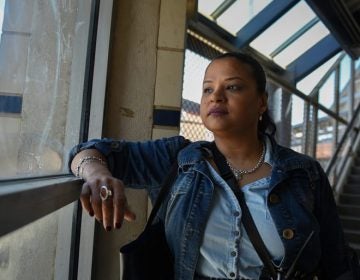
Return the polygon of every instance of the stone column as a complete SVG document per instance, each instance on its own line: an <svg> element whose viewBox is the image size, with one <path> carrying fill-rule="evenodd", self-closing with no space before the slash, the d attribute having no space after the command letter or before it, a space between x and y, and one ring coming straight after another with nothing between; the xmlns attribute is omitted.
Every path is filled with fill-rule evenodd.
<svg viewBox="0 0 360 280"><path fill-rule="evenodd" d="M111 66L110 64L103 136L131 140L143 140L178 134L177 114L180 115L186 17L186 0L171 0L167 1L153 0L141 0L127 1L121 0L116 2L114 13L112 48L110 55ZM95 234L94 269L94 279L118 279L120 270L118 249L123 244L135 238L143 228L148 214L148 203L146 191L127 190L127 195L130 206L137 213L137 221L131 224L125 222L121 230L110 233L105 232L101 226L97 226ZM170 123L164 117L164 113L172 116Z"/></svg>

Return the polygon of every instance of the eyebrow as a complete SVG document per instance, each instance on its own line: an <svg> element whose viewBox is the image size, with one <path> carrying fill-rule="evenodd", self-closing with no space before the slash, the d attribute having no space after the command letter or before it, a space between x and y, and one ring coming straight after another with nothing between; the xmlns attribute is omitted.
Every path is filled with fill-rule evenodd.
<svg viewBox="0 0 360 280"><path fill-rule="evenodd" d="M240 77L236 76L232 77L230 77L226 79L225 80L225 81L238 80L242 80L242 81L244 80ZM203 84L207 83L211 83L213 81L211 80L205 80L204 79Z"/></svg>

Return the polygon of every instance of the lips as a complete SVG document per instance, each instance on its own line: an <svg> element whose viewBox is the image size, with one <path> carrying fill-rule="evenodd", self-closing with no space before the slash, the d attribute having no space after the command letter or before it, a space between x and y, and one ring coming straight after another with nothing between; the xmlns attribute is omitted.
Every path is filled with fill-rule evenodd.
<svg viewBox="0 0 360 280"><path fill-rule="evenodd" d="M220 116L228 114L228 111L225 109L217 107L213 108L211 108L208 113L208 117L209 115L216 116Z"/></svg>

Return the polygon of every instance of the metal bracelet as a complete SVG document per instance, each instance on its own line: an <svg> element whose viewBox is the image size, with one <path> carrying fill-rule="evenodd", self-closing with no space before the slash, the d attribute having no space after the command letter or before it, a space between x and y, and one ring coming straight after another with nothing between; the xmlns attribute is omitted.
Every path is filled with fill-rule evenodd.
<svg viewBox="0 0 360 280"><path fill-rule="evenodd" d="M107 162L102 159L98 157L94 156L87 156L80 159L78 165L76 167L76 171L75 176L79 178L82 178L82 176L80 176L80 172L82 175L81 168L86 162L94 161L98 162L103 165L106 166L107 166Z"/></svg>

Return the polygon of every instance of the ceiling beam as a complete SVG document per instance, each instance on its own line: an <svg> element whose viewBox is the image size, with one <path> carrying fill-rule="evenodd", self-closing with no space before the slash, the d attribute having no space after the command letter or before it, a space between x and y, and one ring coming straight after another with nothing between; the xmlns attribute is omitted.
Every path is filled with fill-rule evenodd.
<svg viewBox="0 0 360 280"><path fill-rule="evenodd" d="M216 21L224 12L236 2L236 0L225 0L225 1L221 3L219 7L215 9L215 11L211 13L210 17L214 20Z"/></svg>
<svg viewBox="0 0 360 280"><path fill-rule="evenodd" d="M334 36L342 47L354 60L360 57L360 19L359 15L360 11L360 1L356 0L349 1L331 0L326 1L320 0L305 0L306 2L330 31L333 36Z"/></svg>
<svg viewBox="0 0 360 280"><path fill-rule="evenodd" d="M299 30L292 35L283 43L274 50L269 56L272 58L273 58L283 51L284 50L302 36L316 24L319 22L319 19L315 17L305 25Z"/></svg>
<svg viewBox="0 0 360 280"><path fill-rule="evenodd" d="M304 53L294 61L287 67L287 71L293 73L293 77L295 82L297 82L302 79L317 68L324 63L329 59L342 50L341 46L339 44L331 34L330 34L324 38Z"/></svg>
<svg viewBox="0 0 360 280"><path fill-rule="evenodd" d="M256 15L241 29L240 29L236 35L236 39L234 43L237 48L241 48L247 45L260 34L270 26L278 19L300 1L298 0L274 0L260 12Z"/></svg>
<svg viewBox="0 0 360 280"><path fill-rule="evenodd" d="M230 45L231 45L234 40L234 36L230 33L222 28L215 22L211 20L199 13L198 13L195 19L190 21L188 25L189 27L198 32L199 32L206 37L210 38L214 38L214 34L216 39L220 39Z"/></svg>

